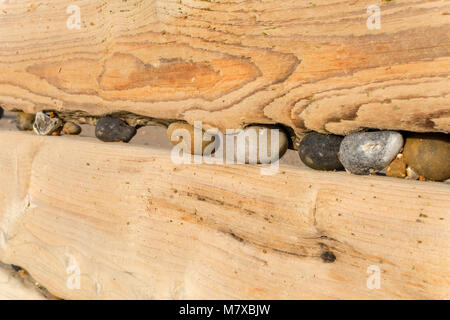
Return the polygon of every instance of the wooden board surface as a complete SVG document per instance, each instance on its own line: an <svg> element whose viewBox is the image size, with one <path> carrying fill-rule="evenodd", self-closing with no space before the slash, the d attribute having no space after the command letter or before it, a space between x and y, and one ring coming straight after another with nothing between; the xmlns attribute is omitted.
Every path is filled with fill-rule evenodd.
<svg viewBox="0 0 450 320"><path fill-rule="evenodd" d="M450 298L450 186L444 183L409 181L385 177L362 177L339 173L318 172L304 168L281 166L277 175L261 176L259 167L246 165L174 165L166 151L146 147L118 144L102 144L93 139L74 137L41 137L19 132L0 132L0 261L20 265L53 294L66 299L89 298L168 299L225 298L286 298L425 299ZM366 282L376 268L380 269L380 289L369 289ZM78 273L80 281L79 290L67 285Z"/></svg>
<svg viewBox="0 0 450 320"><path fill-rule="evenodd" d="M32 0L28 1L3 1L0 5L0 104L7 108L35 112L39 110L77 111L81 114L99 115L122 111L159 119L201 121L207 126L221 129L242 127L254 123L280 123L293 128L298 134L310 130L343 134L366 127L384 129L450 132L450 1L406 0L384 1L361 0L273 1L236 1L168 0L161 1L123 0L55 0L49 1ZM366 24L371 14L366 11L372 4L380 7L380 29L369 29ZM81 20L80 29L68 29L67 22L74 15L66 10L74 4L80 7Z"/></svg>

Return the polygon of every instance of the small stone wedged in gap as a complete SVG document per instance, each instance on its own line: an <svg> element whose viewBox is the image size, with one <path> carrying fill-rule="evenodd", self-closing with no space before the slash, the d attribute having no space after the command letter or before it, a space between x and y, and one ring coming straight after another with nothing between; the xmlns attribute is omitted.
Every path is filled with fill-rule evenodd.
<svg viewBox="0 0 450 320"><path fill-rule="evenodd" d="M410 134L406 139L403 155L404 155L406 164L418 174L426 179L436 181L444 181L450 178L450 135L437 133L425 133L423 134Z"/></svg>
<svg viewBox="0 0 450 320"><path fill-rule="evenodd" d="M65 122L62 129L62 133L66 135L78 135L81 133L82 129L80 126L72 122Z"/></svg>
<svg viewBox="0 0 450 320"><path fill-rule="evenodd" d="M236 141L234 145L234 158L231 157L227 150L230 147L226 146L224 151L227 161L234 161L235 163L246 164L267 164L274 163L280 159L286 152L289 146L289 139L286 133L282 129L275 125L251 125L235 134L230 134L235 136ZM272 140L276 143L276 137L278 131L278 139L276 148L278 150L272 150ZM244 138L240 141L245 143L239 143L239 137L240 135ZM224 139L228 139L225 136ZM261 149L262 147L266 149Z"/></svg>
<svg viewBox="0 0 450 320"><path fill-rule="evenodd" d="M95 130L95 134L98 139L105 142L123 142L128 143L135 135L137 131L136 128L129 125L125 122L120 119L111 116L107 116L99 119L96 126Z"/></svg>
<svg viewBox="0 0 450 320"><path fill-rule="evenodd" d="M366 175L376 173L382 171L387 168L401 150L404 142L402 135L394 131L376 131L374 132L359 132L350 134L343 139L340 148L340 158L341 162L347 171L359 175Z"/></svg>
<svg viewBox="0 0 450 320"><path fill-rule="evenodd" d="M406 169L406 179L411 180L417 180L421 177L409 166L407 166Z"/></svg>
<svg viewBox="0 0 450 320"><path fill-rule="evenodd" d="M33 130L33 126L35 121L35 114L32 114L21 112L19 113L18 113L16 118L15 121L16 127L18 130L25 131L29 131Z"/></svg>
<svg viewBox="0 0 450 320"><path fill-rule="evenodd" d="M343 170L344 168L339 159L339 151L343 136L322 134L315 132L310 132L301 140L298 151L300 158L304 164L313 169L317 170L334 171Z"/></svg>
<svg viewBox="0 0 450 320"><path fill-rule="evenodd" d="M55 134L59 135L62 125L62 120L57 117L53 112L45 113L47 112L39 112L36 114L35 121L33 127L34 132L39 135L45 136Z"/></svg>
<svg viewBox="0 0 450 320"><path fill-rule="evenodd" d="M403 154L399 154L391 163L387 169L386 171L386 175L390 177L403 178L407 177L407 167L404 161L404 159Z"/></svg>

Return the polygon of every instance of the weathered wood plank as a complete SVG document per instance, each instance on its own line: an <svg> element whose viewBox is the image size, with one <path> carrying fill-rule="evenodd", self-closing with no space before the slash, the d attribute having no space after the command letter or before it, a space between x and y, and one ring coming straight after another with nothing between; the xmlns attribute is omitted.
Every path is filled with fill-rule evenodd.
<svg viewBox="0 0 450 320"><path fill-rule="evenodd" d="M343 134L366 127L384 129L450 132L450 14L450 1L422 1L399 0L387 2L376 1L381 10L381 28L371 30L365 25L369 15L367 8L375 2L371 0L263 1L228 1L176 0L155 1L89 0L77 1L81 15L81 30L66 28L70 15L67 11L73 0L31 1L5 1L0 4L0 103L8 109L15 108L30 112L46 109L83 112L93 115L124 111L159 119L202 120L205 125L222 129L240 127L254 123L280 123L293 128L299 135L306 130Z"/></svg>
<svg viewBox="0 0 450 320"><path fill-rule="evenodd" d="M442 183L412 181L383 177L363 177L284 166L274 176L261 176L259 167L243 165L174 165L166 151L121 144L101 144L90 138L42 137L16 132L0 132L0 232L0 261L21 265L39 282L55 295L64 298L354 298L450 298L450 186ZM381 269L381 288L371 290L366 287L370 265ZM66 281L80 270L80 290L70 290Z"/></svg>

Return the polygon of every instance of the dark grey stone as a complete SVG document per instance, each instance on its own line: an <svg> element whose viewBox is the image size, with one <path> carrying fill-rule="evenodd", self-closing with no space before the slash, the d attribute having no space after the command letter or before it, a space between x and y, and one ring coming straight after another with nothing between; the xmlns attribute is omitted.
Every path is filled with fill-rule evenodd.
<svg viewBox="0 0 450 320"><path fill-rule="evenodd" d="M135 127L129 125L125 122L120 119L111 116L107 116L98 120L95 131L96 137L101 140L105 142L129 142L133 138L137 131Z"/></svg>
<svg viewBox="0 0 450 320"><path fill-rule="evenodd" d="M309 167L318 170L325 170L329 171L336 170L342 170L344 169L338 157L338 154L343 137L335 135L329 135L313 132L306 135L302 140L298 149L300 157L303 163Z"/></svg>
<svg viewBox="0 0 450 320"><path fill-rule="evenodd" d="M382 171L393 161L403 146L403 138L400 133L393 131L377 131L375 132L361 132L353 133L345 137L341 144L340 151L340 159L346 170L352 173L360 175L365 175Z"/></svg>

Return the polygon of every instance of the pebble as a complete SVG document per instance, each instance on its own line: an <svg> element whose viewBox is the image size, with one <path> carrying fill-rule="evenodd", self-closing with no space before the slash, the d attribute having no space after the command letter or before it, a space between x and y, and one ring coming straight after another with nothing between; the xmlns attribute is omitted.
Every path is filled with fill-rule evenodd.
<svg viewBox="0 0 450 320"><path fill-rule="evenodd" d="M360 175L365 175L379 172L387 168L401 150L404 141L400 133L392 131L377 131L373 132L359 132L350 134L343 139L340 148L340 159L346 170L352 173Z"/></svg>
<svg viewBox="0 0 450 320"><path fill-rule="evenodd" d="M21 112L17 115L15 123L17 128L22 131L29 131L33 130L33 126L35 121L35 115L22 112Z"/></svg>
<svg viewBox="0 0 450 320"><path fill-rule="evenodd" d="M234 147L234 163L259 164L265 164L274 163L280 159L286 152L289 146L289 139L286 133L282 130L275 126L268 125L262 126L253 125L245 128L243 131L246 136L244 144L237 143L237 138ZM272 136L278 130L278 150L272 150ZM250 138L253 134L256 139L253 142ZM260 150L260 146L265 146L267 150ZM228 153L226 154L227 159L232 160ZM244 157L238 155L240 154L244 155Z"/></svg>
<svg viewBox="0 0 450 320"><path fill-rule="evenodd" d="M386 175L392 177L400 178L404 178L407 176L406 165L404 161L404 158L402 154L398 154L396 158L389 166L386 171Z"/></svg>
<svg viewBox="0 0 450 320"><path fill-rule="evenodd" d="M424 177L426 179L436 181L444 181L450 178L450 135L435 133L429 133L425 134L412 134L407 137L403 153L405 158L405 162L420 176Z"/></svg>
<svg viewBox="0 0 450 320"><path fill-rule="evenodd" d="M69 135L78 135L81 133L82 129L80 126L72 122L66 122L63 126L62 131L64 134Z"/></svg>
<svg viewBox="0 0 450 320"><path fill-rule="evenodd" d="M39 112L36 114L35 121L33 127L35 134L46 136L47 135L59 135L61 128L62 124L62 120L60 119L52 112L47 113L43 112Z"/></svg>
<svg viewBox="0 0 450 320"><path fill-rule="evenodd" d="M105 142L129 142L135 135L137 131L135 127L129 125L125 122L120 119L111 116L107 116L98 120L95 131L95 134L98 139Z"/></svg>
<svg viewBox="0 0 450 320"><path fill-rule="evenodd" d="M343 136L329 135L312 132L305 136L300 143L298 151L301 159L304 164L313 169L330 171L337 170L343 170L344 168L339 159L338 155Z"/></svg>
<svg viewBox="0 0 450 320"><path fill-rule="evenodd" d="M206 147L210 144L214 142L214 137L210 136L203 130L197 133L200 134L196 142L194 139L194 126L184 122L175 122L170 124L167 130L167 134L170 141L173 145L177 145L184 150L187 150L190 154L195 155L203 155ZM207 137L210 137L209 141ZM175 133L175 136L172 135ZM197 142L197 149L196 147Z"/></svg>
<svg viewBox="0 0 450 320"><path fill-rule="evenodd" d="M406 171L406 179L411 180L418 180L420 177L411 167L407 166Z"/></svg>

